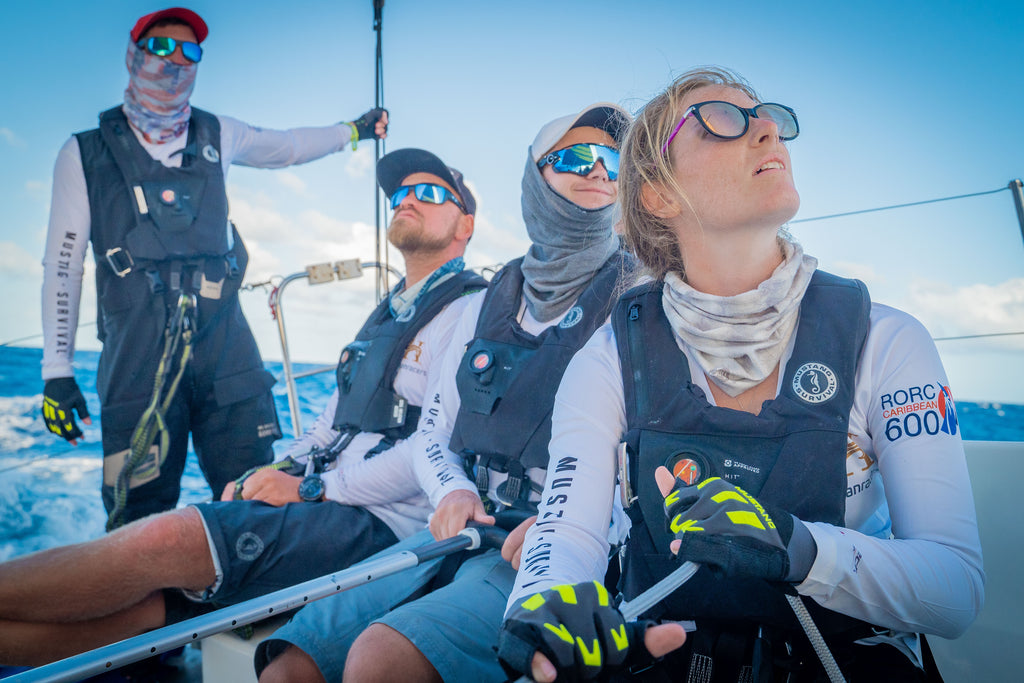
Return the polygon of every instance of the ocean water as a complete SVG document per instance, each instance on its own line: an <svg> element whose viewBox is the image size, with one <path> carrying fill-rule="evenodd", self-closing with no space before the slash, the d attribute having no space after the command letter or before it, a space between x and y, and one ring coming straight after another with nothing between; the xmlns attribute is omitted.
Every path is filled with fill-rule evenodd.
<svg viewBox="0 0 1024 683"><path fill-rule="evenodd" d="M102 471L98 399L94 391L98 352L77 352L75 363L76 376L93 417L93 426L82 425L86 440L75 448L46 431L41 417L42 383L39 377L41 350L32 348L0 347L0 561L38 550L102 536L106 517L99 494ZM960 402L956 403L962 435L966 440L1024 441L1024 405ZM301 424L309 426L322 409L334 386L334 373L323 373L298 380ZM212 495L199 470L195 457L191 452L183 479L180 505L209 500ZM280 380L273 389L284 434L292 434L281 364L267 362L267 368ZM298 372L312 366L296 366Z"/></svg>
<svg viewBox="0 0 1024 683"><path fill-rule="evenodd" d="M86 399L93 423L90 427L78 421L86 440L74 446L48 432L41 417L42 383L40 376L41 349L0 346L0 561L38 550L95 538L103 535L106 516L99 493L102 476L102 455L98 397L95 391L95 380L99 352L77 352L74 363L76 378ZM308 427L322 410L335 384L334 373L326 372L297 380L301 423ZM179 506L211 499L212 494L201 473L195 456L190 447ZM268 362L265 367L279 379L273 390L283 433L290 436L292 431L282 365ZM294 372L300 372L317 366L293 364ZM288 441L282 438L274 447L281 447Z"/></svg>

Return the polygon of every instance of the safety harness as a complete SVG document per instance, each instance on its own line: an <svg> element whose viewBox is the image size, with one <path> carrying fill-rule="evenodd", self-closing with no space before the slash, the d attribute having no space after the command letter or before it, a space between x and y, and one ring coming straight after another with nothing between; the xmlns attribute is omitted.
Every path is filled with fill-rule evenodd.
<svg viewBox="0 0 1024 683"><path fill-rule="evenodd" d="M131 437L130 452L116 480L114 488L114 505L108 516L105 529L109 532L121 526L131 478L137 468L146 458L156 438L160 438L159 453L167 453L169 448L169 434L165 420L166 412L172 401L191 357L195 324L193 314L196 307L196 297L183 292L180 296L175 315L170 318L165 333L165 344L155 376L152 396ZM179 345L181 349L177 370L169 386L164 390L166 379L172 368Z"/></svg>

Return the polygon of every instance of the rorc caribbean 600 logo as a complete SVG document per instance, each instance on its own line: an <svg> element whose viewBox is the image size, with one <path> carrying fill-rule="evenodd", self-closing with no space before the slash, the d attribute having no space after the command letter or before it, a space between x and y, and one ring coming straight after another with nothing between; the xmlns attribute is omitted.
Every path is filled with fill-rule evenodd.
<svg viewBox="0 0 1024 683"><path fill-rule="evenodd" d="M923 434L935 435L941 432L951 435L956 435L958 430L958 421L952 396L948 386L937 382L898 390L882 395L881 400L882 417L886 420L885 433L888 440L893 441L906 437L914 438Z"/></svg>

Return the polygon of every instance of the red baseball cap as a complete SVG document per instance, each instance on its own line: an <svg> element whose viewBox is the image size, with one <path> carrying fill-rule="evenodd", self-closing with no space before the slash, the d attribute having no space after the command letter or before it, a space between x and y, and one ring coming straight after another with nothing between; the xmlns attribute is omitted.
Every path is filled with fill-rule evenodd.
<svg viewBox="0 0 1024 683"><path fill-rule="evenodd" d="M198 43L202 43L208 35L208 27L202 18L197 14L189 9L178 7L173 7L148 14L139 19L131 31L130 36L133 42L137 42L146 31L156 22L163 19L178 19L189 25L195 34Z"/></svg>

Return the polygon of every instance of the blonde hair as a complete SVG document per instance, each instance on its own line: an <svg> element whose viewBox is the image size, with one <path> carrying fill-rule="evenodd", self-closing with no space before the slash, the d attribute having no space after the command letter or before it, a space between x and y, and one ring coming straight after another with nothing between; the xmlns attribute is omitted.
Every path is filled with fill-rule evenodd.
<svg viewBox="0 0 1024 683"><path fill-rule="evenodd" d="M660 151L683 114L683 100L692 91L702 86L719 85L737 89L758 103L762 99L741 76L724 68L711 66L692 69L679 76L661 93L656 96L641 109L630 128L620 151L619 196L622 211L623 233L628 247L644 265L648 274L658 280L673 271L685 276L683 262L676 236L671 227L646 206L643 197L643 187L649 186L674 193L686 205L692 207L688 198L676 182L668 156Z"/></svg>

